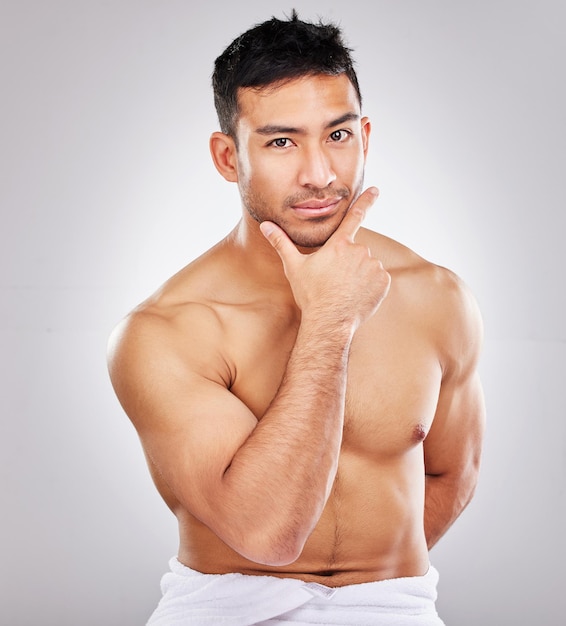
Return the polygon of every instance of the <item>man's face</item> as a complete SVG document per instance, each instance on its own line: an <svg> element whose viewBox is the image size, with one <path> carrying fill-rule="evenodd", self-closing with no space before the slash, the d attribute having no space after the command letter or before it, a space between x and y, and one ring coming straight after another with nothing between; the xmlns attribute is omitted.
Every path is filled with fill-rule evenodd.
<svg viewBox="0 0 566 626"><path fill-rule="evenodd" d="M243 205L247 211L246 219L252 218L258 222L269 220L277 223L300 248L313 248L321 246L337 228L350 206L361 192L364 166L370 128L368 118L361 118L360 107L355 90L345 75L333 76L317 75L297 79L277 87L259 90L242 89L239 94L240 115L237 126L238 149L237 153L238 183Z"/></svg>

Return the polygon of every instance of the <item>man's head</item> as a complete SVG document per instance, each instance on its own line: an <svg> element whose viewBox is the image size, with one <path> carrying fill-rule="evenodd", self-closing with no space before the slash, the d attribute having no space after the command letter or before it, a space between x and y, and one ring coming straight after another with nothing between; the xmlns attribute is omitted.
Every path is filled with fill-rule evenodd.
<svg viewBox="0 0 566 626"><path fill-rule="evenodd" d="M339 28L332 24L314 24L301 21L294 10L291 18L284 21L274 18L256 26L235 39L216 60L212 79L215 104L222 132L236 138L236 126L239 112L238 93L241 88L254 88L263 89L306 76L321 74L332 76L345 74L352 84L361 105L361 95L349 48L344 45Z"/></svg>
<svg viewBox="0 0 566 626"><path fill-rule="evenodd" d="M343 44L337 27L304 23L294 13L289 21L271 20L253 28L235 41L217 60L213 79L216 103L222 130L212 134L210 142L211 154L216 167L225 179L238 185L244 211L244 223L261 237L258 224L267 220L277 223L299 247L308 249L321 246L335 230L361 191L370 130L369 119L361 116L361 98L349 51Z"/></svg>

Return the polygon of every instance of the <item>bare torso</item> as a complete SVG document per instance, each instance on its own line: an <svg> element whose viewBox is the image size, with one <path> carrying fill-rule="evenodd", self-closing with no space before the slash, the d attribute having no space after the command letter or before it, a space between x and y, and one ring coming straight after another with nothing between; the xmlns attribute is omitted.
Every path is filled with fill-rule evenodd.
<svg viewBox="0 0 566 626"><path fill-rule="evenodd" d="M423 525L425 482L423 444L435 415L442 375L442 359L429 312L440 270L393 241L362 229L359 236L372 248L378 248L383 264L392 277L391 290L378 312L358 329L350 350L343 437L337 475L321 518L298 559L289 565L275 567L259 565L238 554L184 508L149 462L157 488L178 519L180 534L179 561L204 573L236 572L288 576L335 586L403 576L423 575L428 567L428 552ZM142 310L172 320L179 330L179 337L199 329L199 324L216 329L207 340L212 355L209 371L250 409L259 422L278 390L300 321L300 314L287 296L279 298L275 290L260 289L247 274L245 264L229 240L175 276L156 297L145 304Z"/></svg>

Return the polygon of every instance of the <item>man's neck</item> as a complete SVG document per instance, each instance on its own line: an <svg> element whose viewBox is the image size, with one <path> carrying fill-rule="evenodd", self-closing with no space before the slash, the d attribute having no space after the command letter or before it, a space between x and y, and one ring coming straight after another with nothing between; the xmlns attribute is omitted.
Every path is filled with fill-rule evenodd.
<svg viewBox="0 0 566 626"><path fill-rule="evenodd" d="M288 295L292 298L290 286L284 272L282 261L277 253L261 232L257 222L244 216L230 234L228 239L241 255L246 268L246 275L261 287L265 287L279 292L283 295Z"/></svg>

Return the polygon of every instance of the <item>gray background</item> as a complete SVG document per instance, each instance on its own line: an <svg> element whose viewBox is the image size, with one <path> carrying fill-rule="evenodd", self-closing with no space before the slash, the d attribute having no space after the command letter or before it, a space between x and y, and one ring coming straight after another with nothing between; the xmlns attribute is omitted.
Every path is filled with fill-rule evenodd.
<svg viewBox="0 0 566 626"><path fill-rule="evenodd" d="M114 323L170 275L220 238L235 224L240 213L236 188L219 178L208 157L208 136L217 128L209 82L213 59L240 31L273 15L281 16L293 6L270 1L195 3L188 0L46 1L0 1L0 184L0 353L1 477L2 481L0 623L8 625L142 625L159 598L158 581L177 545L174 519L152 488L137 438L112 393L105 369L105 342ZM479 2L324 0L294 2L302 17L339 20L356 55L365 104L374 126L366 179L383 193L365 223L459 273L475 292L485 317L486 339L482 364L489 419L481 484L472 505L431 554L441 574L439 609L449 626L562 624L565 583L565 310L563 241L565 118L565 3L557 0Z"/></svg>

